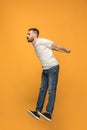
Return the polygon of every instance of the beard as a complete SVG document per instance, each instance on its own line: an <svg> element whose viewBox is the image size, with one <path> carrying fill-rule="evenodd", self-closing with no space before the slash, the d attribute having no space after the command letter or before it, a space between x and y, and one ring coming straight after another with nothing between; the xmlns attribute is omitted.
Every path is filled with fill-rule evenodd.
<svg viewBox="0 0 87 130"><path fill-rule="evenodd" d="M34 40L33 36L32 38L28 39L30 38L27 38L28 42L33 42Z"/></svg>

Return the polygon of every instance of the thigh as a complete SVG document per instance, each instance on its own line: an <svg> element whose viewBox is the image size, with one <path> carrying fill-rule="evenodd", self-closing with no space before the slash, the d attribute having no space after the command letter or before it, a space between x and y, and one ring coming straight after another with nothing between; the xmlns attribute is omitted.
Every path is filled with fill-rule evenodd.
<svg viewBox="0 0 87 130"><path fill-rule="evenodd" d="M43 70L41 80L41 85L40 89L47 88L48 84L48 76L47 75Z"/></svg>
<svg viewBox="0 0 87 130"><path fill-rule="evenodd" d="M59 66L60 65L53 67L50 69L49 69L48 82L48 89L49 91L56 90L58 80Z"/></svg>

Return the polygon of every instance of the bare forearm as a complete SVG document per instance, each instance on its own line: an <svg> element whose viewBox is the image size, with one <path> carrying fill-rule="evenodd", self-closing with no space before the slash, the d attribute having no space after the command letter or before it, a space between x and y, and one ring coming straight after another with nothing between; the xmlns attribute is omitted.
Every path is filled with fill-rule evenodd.
<svg viewBox="0 0 87 130"><path fill-rule="evenodd" d="M65 48L60 46L59 48L58 46L58 51L67 53L68 49Z"/></svg>
<svg viewBox="0 0 87 130"><path fill-rule="evenodd" d="M69 53L70 53L70 50L65 48L64 47L57 44L53 43L52 48L53 50L62 52Z"/></svg>

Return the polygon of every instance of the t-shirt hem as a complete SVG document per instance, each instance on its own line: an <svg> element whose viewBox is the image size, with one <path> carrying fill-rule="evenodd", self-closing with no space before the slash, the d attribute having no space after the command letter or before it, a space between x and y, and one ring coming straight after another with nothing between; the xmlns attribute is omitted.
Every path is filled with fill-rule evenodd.
<svg viewBox="0 0 87 130"><path fill-rule="evenodd" d="M59 64L59 63L52 66L48 67L44 67L42 66L43 71L44 70L47 70L51 68L52 67L59 65Z"/></svg>

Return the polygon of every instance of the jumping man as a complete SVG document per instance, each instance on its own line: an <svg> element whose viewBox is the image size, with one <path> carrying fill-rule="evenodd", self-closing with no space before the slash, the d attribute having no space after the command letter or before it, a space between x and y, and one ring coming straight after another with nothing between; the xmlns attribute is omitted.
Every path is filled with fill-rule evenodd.
<svg viewBox="0 0 87 130"><path fill-rule="evenodd" d="M34 117L34 118L39 119L40 119L40 115L41 116L46 119L46 120L51 121L52 117L53 109L54 109L54 105L56 94L58 80L59 68L59 64L52 52L52 50L68 53L70 53L70 50L63 47L57 44L50 40L43 38L39 38L39 30L35 28L31 28L28 30L27 37L27 41L32 43L33 46L35 50L36 54L38 57L42 65L43 72L42 70L42 72L41 85L38 98L36 106L36 110L34 111L28 110L28 113ZM46 112L42 113L42 111L46 95L46 94L47 90L49 95L48 102L48 103L46 107Z"/></svg>

